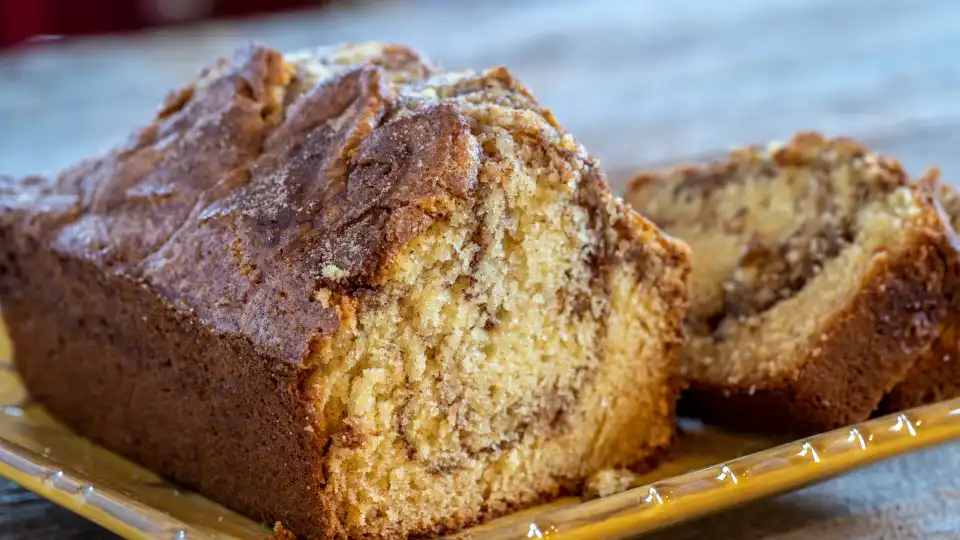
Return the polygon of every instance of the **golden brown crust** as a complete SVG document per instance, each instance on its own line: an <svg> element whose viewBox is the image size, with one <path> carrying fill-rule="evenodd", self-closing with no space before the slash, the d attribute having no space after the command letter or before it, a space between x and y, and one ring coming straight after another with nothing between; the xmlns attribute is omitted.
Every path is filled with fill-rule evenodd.
<svg viewBox="0 0 960 540"><path fill-rule="evenodd" d="M275 120L277 100L293 79L279 52L255 46L220 62L199 77L199 81L170 97L153 124L142 130L130 143L100 159L68 171L56 179L36 179L32 191L72 200L70 207L40 218L53 226L36 232L58 245L61 250L146 279L220 329L249 335L270 354L278 347L292 347L279 355L292 359L302 357L315 329L333 333L339 326L339 315L313 301L311 294L317 286L347 292L376 285L378 271L397 249L445 211L444 198L465 197L475 187L478 157L463 118L448 105L425 105L395 121L386 122L387 111L396 106L398 90L375 62L340 66L340 72L309 90ZM197 270L213 278L203 287L196 287L189 278ZM296 313L295 321L267 314ZM230 302L247 296L257 301ZM257 305L256 312L247 311L244 305Z"/></svg>
<svg viewBox="0 0 960 540"><path fill-rule="evenodd" d="M683 367L690 387L681 400L681 412L742 430L815 432L865 419L888 391L901 381L933 338L946 308L956 250L953 237L925 186L912 182L896 160L876 155L849 139L829 140L817 133L801 133L786 145L756 146L732 152L728 160L702 166L682 166L667 172L642 174L628 185L627 200L669 232L677 229L685 240L695 242L688 234L721 239L728 252L709 251L712 241L701 240L694 252L694 299L687 322L694 339L688 344ZM873 232L880 245L875 255L858 259L865 230L872 230L883 211L898 216L877 231L895 230L908 223L896 246L882 244L889 232ZM819 277L836 258L849 251L852 267L835 266L832 274L868 271L855 284L826 287L835 281ZM795 314L775 308L806 293L808 300L792 302L813 310ZM698 290L697 249L704 249L708 273L701 272ZM819 302L805 290L811 282L818 282L826 300ZM789 319L813 323L790 328ZM726 263L712 260L718 255L730 258Z"/></svg>
<svg viewBox="0 0 960 540"><path fill-rule="evenodd" d="M662 389L659 380L678 381L676 354L686 299L689 252L612 197L590 157L504 68L437 82L429 62L407 48L358 46L290 57L256 46L211 66L192 85L171 94L151 125L137 133L125 146L75 167L55 178L0 179L0 297L17 349L17 362L27 386L53 413L80 432L182 484L264 522L279 522L307 538L386 537L440 534L578 489L588 469L604 465L628 465L670 441L677 384ZM331 469L355 457L377 434L351 423L342 407L317 405L330 375L346 373L332 349L335 337L349 344L361 315L386 302L386 291L401 272L406 249L430 227L447 225L480 205L479 168L489 164L480 145L499 141L482 137L467 109L508 105L508 119L527 119L516 123L518 147L551 136L550 163L576 181L576 209L591 215L601 290L616 269L637 268L631 275L667 305L655 331L662 333L663 355L651 369L657 401L636 416L655 419L656 440L625 436L582 448L574 466L542 475L524 493L480 494L483 504L464 504L439 520L421 512L399 524L385 515L405 502L368 504L361 510L377 520L375 526L348 502L350 473ZM572 376L582 384L565 393L544 391L537 402L523 402L515 438L550 440L578 432L565 423L569 403L604 370L591 365ZM454 450L508 454L512 443L491 434L475 448L458 441ZM417 456L408 460L439 465L424 470L439 482L449 479L442 458ZM632 413L610 413L618 423ZM518 171L501 170L496 182ZM402 423L402 410L388 417Z"/></svg>
<svg viewBox="0 0 960 540"><path fill-rule="evenodd" d="M913 368L901 382L885 396L878 409L877 414L887 414L955 397L960 396L960 319L960 261L954 259L954 264L949 267L949 280L946 288L948 312L941 323L937 337L929 349L922 354ZM936 194L937 198L954 230L960 226L960 196L956 189L940 182L935 172L925 179L930 189Z"/></svg>
<svg viewBox="0 0 960 540"><path fill-rule="evenodd" d="M957 322L955 312L947 316L934 343L917 361L914 366L904 379L886 395L878 408L877 413L881 415L900 411L923 405L957 397L960 393L960 369L955 364L960 361L960 343L957 338Z"/></svg>
<svg viewBox="0 0 960 540"><path fill-rule="evenodd" d="M743 167L753 167L749 172L755 177L766 177L772 180L777 176L777 167L799 167L824 166L825 153L830 153L830 161L841 162L867 158L875 162L878 169L877 179L886 185L903 185L907 177L902 165L895 159L874 154L854 140L847 138L829 139L817 132L799 132L787 144L754 145L732 150L726 159L703 164L682 164L663 171L641 172L627 184L627 201L647 199L644 192L649 189L661 189L665 178L669 177L674 196L679 197L687 190L700 197L731 182L735 182Z"/></svg>
<svg viewBox="0 0 960 540"><path fill-rule="evenodd" d="M415 79L431 72L422 57L400 46L353 54L351 46L328 50L315 62L330 69L319 86L303 85L300 99L291 99L292 72L279 52L255 45L206 69L192 85L170 95L153 122L122 147L53 178L4 179L0 185L0 226L6 236L2 274L3 307L18 347L17 363L29 388L56 415L95 440L260 520L281 520L309 537L334 537L346 535L329 495L323 495L322 459L329 437L312 429L314 413L304 396L305 362L318 335L333 333L342 325L341 312L312 298L317 286L347 293L376 287L379 272L397 248L446 210L445 197L466 197L475 185L477 158L464 118L449 106L425 103L388 122L388 113L399 106L397 80ZM35 342L44 325L58 330L50 343ZM87 380L87 393L63 386ZM261 429L250 430L249 422L266 423ZM72 306L67 313L56 314L59 305Z"/></svg>
<svg viewBox="0 0 960 540"><path fill-rule="evenodd" d="M192 314L174 310L142 281L106 271L88 262L58 255L8 227L0 226L5 258L0 264L0 290L4 317L16 348L15 362L27 388L56 417L91 439L189 488L202 492L253 518L267 522L279 519L299 530L336 530L323 506L328 503L315 497L323 479L317 458L322 451L310 430L308 403L298 399L302 375L294 366L258 354L248 340L213 333Z"/></svg>
<svg viewBox="0 0 960 540"><path fill-rule="evenodd" d="M795 377L768 381L763 386L730 384L714 385L704 381L693 381L679 404L681 414L690 413L706 421L748 431L783 432L804 435L847 425L867 418L887 392L902 379L913 366L918 355L927 348L946 309L941 289L949 255L935 246L920 246L917 250L894 261L888 261L878 266L874 274L866 277L861 290L844 310L835 314L827 330L806 347L806 357Z"/></svg>

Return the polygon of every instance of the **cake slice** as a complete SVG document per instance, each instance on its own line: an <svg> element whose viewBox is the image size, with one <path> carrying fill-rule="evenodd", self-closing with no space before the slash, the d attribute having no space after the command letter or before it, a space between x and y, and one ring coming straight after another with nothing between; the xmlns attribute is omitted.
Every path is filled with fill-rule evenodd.
<svg viewBox="0 0 960 540"><path fill-rule="evenodd" d="M939 334L931 347L923 353L906 377L883 399L878 413L883 414L890 413L960 396L960 289L953 288L947 291L948 310L941 322ZM954 231L960 230L960 192L948 185L937 182L932 186L942 207L945 211Z"/></svg>
<svg viewBox="0 0 960 540"><path fill-rule="evenodd" d="M689 387L680 411L738 429L772 432L816 432L863 420L877 407L882 397L902 380L933 341L945 312L954 251L953 235L929 189L911 181L896 160L874 154L848 139L828 140L815 133L798 134L788 145L743 149L716 163L639 176L629 184L627 199L668 233L689 242L693 255L691 306L687 320L690 336L682 354L682 370Z"/></svg>
<svg viewBox="0 0 960 540"><path fill-rule="evenodd" d="M419 54L400 46L360 44L287 55L257 45L217 62L168 98L152 123L108 154L82 163L53 178L4 179L0 185L0 299L15 347L16 363L30 392L77 432L264 523L279 520L301 538L400 537L443 533L577 489L588 475L606 467L643 465L673 438L689 251L611 196L595 162L507 70L440 72Z"/></svg>

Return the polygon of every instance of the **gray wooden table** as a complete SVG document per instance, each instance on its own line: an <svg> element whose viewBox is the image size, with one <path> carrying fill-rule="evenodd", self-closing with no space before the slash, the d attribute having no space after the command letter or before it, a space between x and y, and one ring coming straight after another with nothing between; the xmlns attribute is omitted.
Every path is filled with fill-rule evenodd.
<svg viewBox="0 0 960 540"><path fill-rule="evenodd" d="M47 47L0 58L0 171L17 174L56 169L113 144L135 123L145 121L165 90L190 76L202 62L252 38L285 50L344 40L376 39L414 44L451 67L485 67L500 63L512 68L605 165L618 189L628 172L644 166L708 158L736 145L786 138L799 129L818 129L833 135L846 135L901 158L912 173L938 164L948 179L960 177L960 1L943 0L741 0L735 3L705 0L588 2L563 0L460 2L435 0L415 2L354 2L327 10ZM952 444L882 463L798 492L755 504L655 535L659 539L726 538L820 539L829 538L960 538L960 446ZM0 482L0 538L97 538L107 533L7 483Z"/></svg>

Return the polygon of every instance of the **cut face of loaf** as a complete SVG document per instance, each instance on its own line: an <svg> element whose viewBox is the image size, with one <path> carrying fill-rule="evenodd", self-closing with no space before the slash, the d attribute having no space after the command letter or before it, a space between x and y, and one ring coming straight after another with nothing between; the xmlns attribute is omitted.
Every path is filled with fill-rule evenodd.
<svg viewBox="0 0 960 540"><path fill-rule="evenodd" d="M607 467L640 466L672 440L689 252L611 196L593 160L508 71L437 72L424 58L404 47L364 44L287 55L256 46L217 63L167 100L153 123L109 154L83 163L54 178L5 179L0 187L0 299L15 346L17 364L32 394L75 430L191 488L265 522L281 521L302 537L397 537L442 533L576 489L589 474Z"/></svg>
<svg viewBox="0 0 960 540"><path fill-rule="evenodd" d="M884 394L902 380L932 340L945 311L948 267L953 259L953 234L929 191L909 180L897 161L872 154L848 139L828 140L816 134L800 134L785 147L750 148L735 152L724 162L640 176L631 182L627 198L637 210L691 246L693 257L691 307L687 322L691 336L682 354L682 371L690 387L680 409L714 423L749 430L815 432L863 420L876 408Z"/></svg>
<svg viewBox="0 0 960 540"><path fill-rule="evenodd" d="M899 383L883 400L878 411L881 415L960 396L960 290L954 287L947 291L948 303L948 312L941 322L939 334L930 348L922 354L904 380ZM932 187L955 232L960 229L960 193L949 185L938 183Z"/></svg>

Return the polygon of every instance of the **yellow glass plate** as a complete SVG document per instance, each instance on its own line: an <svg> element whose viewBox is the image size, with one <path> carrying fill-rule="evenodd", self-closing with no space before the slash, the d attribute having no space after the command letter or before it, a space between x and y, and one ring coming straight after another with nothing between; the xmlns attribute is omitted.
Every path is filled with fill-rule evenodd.
<svg viewBox="0 0 960 540"><path fill-rule="evenodd" d="M874 461L960 437L960 398L869 421L782 445L775 440L731 434L698 425L684 426L669 459L652 473L638 479L632 490L590 501L568 498L492 521L460 535L477 540L493 540L523 538L614 538L636 535L764 497L795 489ZM0 475L127 538L212 539L263 539L270 530L197 494L180 490L151 472L81 438L52 419L39 405L30 402L10 361L10 346L0 326Z"/></svg>

